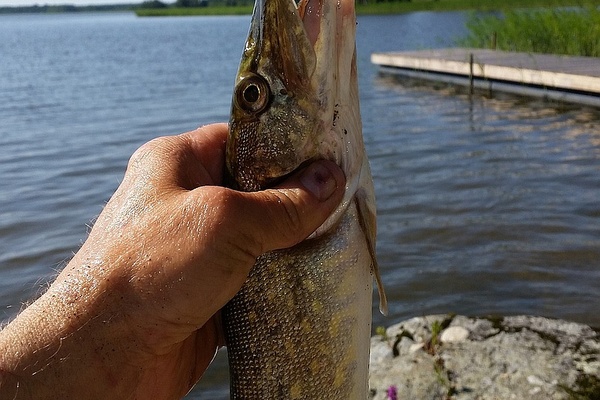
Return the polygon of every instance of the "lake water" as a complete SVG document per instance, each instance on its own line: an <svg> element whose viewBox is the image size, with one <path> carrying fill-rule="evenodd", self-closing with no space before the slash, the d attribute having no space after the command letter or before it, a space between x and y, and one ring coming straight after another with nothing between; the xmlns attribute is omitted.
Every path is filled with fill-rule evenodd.
<svg viewBox="0 0 600 400"><path fill-rule="evenodd" d="M370 157L378 200L378 255L391 306L387 319L374 312L374 325L388 325L408 317L432 313L497 314L534 314L568 319L600 327L600 110L506 95L487 97L443 85L425 84L382 75L369 63L370 52L454 46L455 39L465 33L463 13L413 13L404 15L359 17L358 38L361 102L366 145ZM141 19L125 14L16 15L0 17L0 321L13 317L59 270L84 241L90 223L120 183L129 156L138 146L157 136L179 133L207 123L227 120L233 81L250 17L204 17ZM221 353L189 398L227 399L226 357Z"/></svg>

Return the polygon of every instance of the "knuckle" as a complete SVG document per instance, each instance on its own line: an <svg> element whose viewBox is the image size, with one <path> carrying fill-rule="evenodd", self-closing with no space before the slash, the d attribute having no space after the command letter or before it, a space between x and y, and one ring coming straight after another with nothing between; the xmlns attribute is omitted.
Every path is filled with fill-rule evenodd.
<svg viewBox="0 0 600 400"><path fill-rule="evenodd" d="M128 167L130 169L134 169L151 161L155 158L168 151L172 144L172 137L165 136L153 139L139 147L132 155L129 160Z"/></svg>
<svg viewBox="0 0 600 400"><path fill-rule="evenodd" d="M302 213L297 205L298 201L297 196L293 191L276 191L275 194L279 208L286 217L283 222L278 227L280 230L280 235L288 241L297 236L298 232L304 230L304 219Z"/></svg>
<svg viewBox="0 0 600 400"><path fill-rule="evenodd" d="M258 236L256 227L245 213L244 207L240 205L243 201L241 193L230 189L214 187L213 192L214 198L218 198L217 203L219 207L212 207L206 210L205 218L213 221L215 232L219 232L224 236L222 241L230 251L229 255L234 258L239 259L255 258L264 252L264 247L263 238Z"/></svg>

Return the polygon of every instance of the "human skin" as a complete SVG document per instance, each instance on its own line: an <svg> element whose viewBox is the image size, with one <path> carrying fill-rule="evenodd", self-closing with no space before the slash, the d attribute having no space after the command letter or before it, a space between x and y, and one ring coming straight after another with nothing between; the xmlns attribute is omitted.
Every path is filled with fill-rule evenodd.
<svg viewBox="0 0 600 400"><path fill-rule="evenodd" d="M276 188L254 193L244 193L221 187L227 124L214 124L181 135L156 139L139 148L131 158L122 183L97 219L85 243L44 294L23 311L0 332L0 399L177 399L183 397L199 379L223 342L218 312L242 286L257 256L267 251L292 246L309 236L337 206L343 195L344 173L331 162L319 161L296 173Z"/></svg>

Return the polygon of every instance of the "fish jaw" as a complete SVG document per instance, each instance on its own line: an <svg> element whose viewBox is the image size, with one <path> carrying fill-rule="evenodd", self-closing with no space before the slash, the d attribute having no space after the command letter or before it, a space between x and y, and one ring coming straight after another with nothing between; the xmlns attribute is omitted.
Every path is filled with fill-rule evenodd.
<svg viewBox="0 0 600 400"><path fill-rule="evenodd" d="M249 191L264 189L296 169L304 162L317 157L319 145L318 131L320 122L319 99L312 77L315 69L315 54L294 3L290 0L257 0L255 6L249 33L236 79L232 105L227 153L227 168L238 189Z"/></svg>

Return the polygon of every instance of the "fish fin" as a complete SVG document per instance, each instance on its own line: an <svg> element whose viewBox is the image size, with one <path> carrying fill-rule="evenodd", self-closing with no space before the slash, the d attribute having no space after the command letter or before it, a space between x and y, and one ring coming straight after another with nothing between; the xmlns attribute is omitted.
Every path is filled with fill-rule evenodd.
<svg viewBox="0 0 600 400"><path fill-rule="evenodd" d="M355 195L355 201L357 208L359 218L359 222L366 239L371 259L371 270L375 278L379 295L379 311L387 317L388 311L387 299L379 270L376 254L376 222L375 199L373 186L368 162L366 162L366 172L364 164L361 173L361 184ZM363 179L366 175L369 179Z"/></svg>

